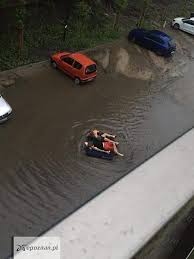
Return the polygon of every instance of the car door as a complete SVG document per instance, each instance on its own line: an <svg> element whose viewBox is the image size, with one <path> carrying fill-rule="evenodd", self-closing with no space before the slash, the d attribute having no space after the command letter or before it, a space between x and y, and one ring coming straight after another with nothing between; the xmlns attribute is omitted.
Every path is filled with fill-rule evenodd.
<svg viewBox="0 0 194 259"><path fill-rule="evenodd" d="M189 33L192 33L193 35L194 31L194 24L192 20L183 20L183 25L181 29Z"/></svg>
<svg viewBox="0 0 194 259"><path fill-rule="evenodd" d="M150 50L151 50L155 49L156 41L155 42L156 38L155 40L156 37L153 35L149 33L146 33L144 36L144 47Z"/></svg>
<svg viewBox="0 0 194 259"><path fill-rule="evenodd" d="M191 24L190 28L190 32L193 36L194 34L194 20L189 21L191 22L190 26Z"/></svg>
<svg viewBox="0 0 194 259"><path fill-rule="evenodd" d="M144 40L145 34L148 32L145 30L140 30L134 35L135 37L135 41L138 45L143 46L144 46Z"/></svg>
<svg viewBox="0 0 194 259"><path fill-rule="evenodd" d="M74 77L77 77L81 79L82 75L82 66L83 68L82 64L81 64L77 61L75 60L74 64L73 65L73 70L74 68L73 74L74 72Z"/></svg>
<svg viewBox="0 0 194 259"><path fill-rule="evenodd" d="M73 69L74 59L68 56L69 57L62 57L60 61L60 68L68 75L72 77L74 77L73 73L74 67Z"/></svg>

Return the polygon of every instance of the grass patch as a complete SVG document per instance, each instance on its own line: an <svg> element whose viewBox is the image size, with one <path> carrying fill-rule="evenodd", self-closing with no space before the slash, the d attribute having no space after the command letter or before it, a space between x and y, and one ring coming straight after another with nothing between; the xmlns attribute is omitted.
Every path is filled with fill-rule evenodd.
<svg viewBox="0 0 194 259"><path fill-rule="evenodd" d="M18 54L17 41L17 33L15 32L5 34L1 36L0 43L0 70L4 70L13 68L19 66L43 60L49 57L49 54L53 52L63 50L76 51L94 47L99 44L109 42L116 39L120 37L121 31L119 30L114 30L111 22L108 22L103 28L97 27L93 29L85 27L81 24L76 24L72 29L67 32L65 41L63 35L63 26L59 24L54 24L48 25L43 24L36 28L25 28L24 33L24 47L20 54Z"/></svg>

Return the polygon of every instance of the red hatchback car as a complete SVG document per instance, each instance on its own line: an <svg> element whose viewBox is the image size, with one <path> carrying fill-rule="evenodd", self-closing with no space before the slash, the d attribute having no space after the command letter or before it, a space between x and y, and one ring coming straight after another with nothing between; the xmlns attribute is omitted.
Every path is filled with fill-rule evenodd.
<svg viewBox="0 0 194 259"><path fill-rule="evenodd" d="M64 72L75 80L75 84L79 84L82 82L86 82L94 80L96 78L97 72L96 63L86 56L80 53L75 53L64 52L60 53L56 53L50 57L51 63L54 68L58 68Z"/></svg>

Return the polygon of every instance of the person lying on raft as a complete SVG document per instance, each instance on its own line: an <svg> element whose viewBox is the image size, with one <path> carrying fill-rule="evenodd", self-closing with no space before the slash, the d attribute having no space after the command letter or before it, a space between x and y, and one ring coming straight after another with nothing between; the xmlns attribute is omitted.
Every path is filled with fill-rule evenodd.
<svg viewBox="0 0 194 259"><path fill-rule="evenodd" d="M102 152L110 154L111 152L115 154L123 157L124 155L122 154L118 151L116 143L112 141L103 141L98 137L99 138L94 138L92 142L85 142L86 147Z"/></svg>
<svg viewBox="0 0 194 259"><path fill-rule="evenodd" d="M92 140L92 142L95 138L96 139L106 142L104 141L108 141L116 144L117 145L120 143L113 140L116 138L116 135L112 135L107 133L105 133L96 129L93 130L91 130L88 135Z"/></svg>

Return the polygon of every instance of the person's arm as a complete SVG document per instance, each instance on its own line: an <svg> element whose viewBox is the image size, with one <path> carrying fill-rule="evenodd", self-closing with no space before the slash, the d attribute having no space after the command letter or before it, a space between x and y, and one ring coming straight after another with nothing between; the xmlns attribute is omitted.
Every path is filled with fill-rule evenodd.
<svg viewBox="0 0 194 259"><path fill-rule="evenodd" d="M96 147L91 147L94 149L101 152L108 153L109 155L110 151L106 151L98 148Z"/></svg>
<svg viewBox="0 0 194 259"><path fill-rule="evenodd" d="M116 137L117 136L106 133L101 133L100 135L105 138L110 138L115 139Z"/></svg>
<svg viewBox="0 0 194 259"><path fill-rule="evenodd" d="M119 143L115 141L105 137L104 140L105 141L109 142L114 143L117 145Z"/></svg>

